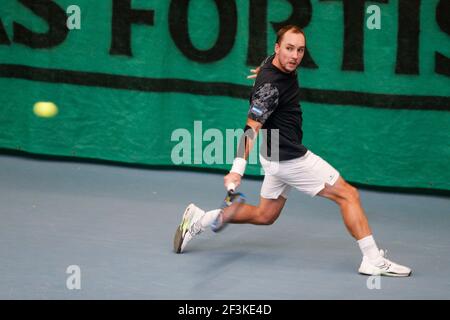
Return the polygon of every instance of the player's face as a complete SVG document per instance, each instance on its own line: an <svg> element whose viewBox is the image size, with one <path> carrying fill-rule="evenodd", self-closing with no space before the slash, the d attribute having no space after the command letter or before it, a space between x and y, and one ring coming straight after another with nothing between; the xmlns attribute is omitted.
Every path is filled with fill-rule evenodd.
<svg viewBox="0 0 450 320"><path fill-rule="evenodd" d="M304 55L305 47L305 38L302 34L289 31L284 34L280 44L277 43L275 46L275 51L276 55L275 60L275 65L283 71L288 73L296 70L300 63Z"/></svg>

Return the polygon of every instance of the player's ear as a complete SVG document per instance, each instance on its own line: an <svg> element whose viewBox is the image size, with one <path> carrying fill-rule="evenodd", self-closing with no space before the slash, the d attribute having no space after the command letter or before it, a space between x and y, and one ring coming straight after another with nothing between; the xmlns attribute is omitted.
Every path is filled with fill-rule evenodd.
<svg viewBox="0 0 450 320"><path fill-rule="evenodd" d="M275 43L275 48L274 49L276 54L278 54L280 49L280 45L277 43Z"/></svg>

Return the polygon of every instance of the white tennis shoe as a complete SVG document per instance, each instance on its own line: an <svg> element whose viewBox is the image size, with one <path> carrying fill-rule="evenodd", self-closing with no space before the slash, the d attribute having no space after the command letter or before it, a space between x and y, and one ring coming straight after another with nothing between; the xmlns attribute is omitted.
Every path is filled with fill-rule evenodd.
<svg viewBox="0 0 450 320"><path fill-rule="evenodd" d="M184 212L183 217L181 223L177 228L174 239L174 251L177 253L182 253L184 250L188 242L196 235L200 233L204 230L201 225L200 220L205 215L205 211L202 210L193 204L192 203L187 206Z"/></svg>
<svg viewBox="0 0 450 320"><path fill-rule="evenodd" d="M368 257L364 256L361 264L358 271L362 274L369 275L378 275L398 277L406 277L411 275L412 271L411 269L405 266L395 263L391 261L386 258L386 254L382 249L380 252L382 257L381 261L375 264L368 259Z"/></svg>

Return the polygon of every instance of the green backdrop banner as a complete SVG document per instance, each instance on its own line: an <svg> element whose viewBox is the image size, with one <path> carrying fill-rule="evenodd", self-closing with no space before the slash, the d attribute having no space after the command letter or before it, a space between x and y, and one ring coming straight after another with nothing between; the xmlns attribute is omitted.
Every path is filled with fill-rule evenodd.
<svg viewBox="0 0 450 320"><path fill-rule="evenodd" d="M348 181L380 186L450 189L450 18L450 1L426 0L350 0L160 0L3 0L0 9L0 147L42 154L84 157L154 165L175 165L229 170L233 155L231 151L239 133L236 128L244 128L252 82L246 78L249 68L256 66L273 50L276 29L288 23L295 23L304 28L307 36L307 51L299 73L304 119L304 144L336 167ZM59 107L57 115L49 118L37 117L32 108L39 101L51 101ZM251 175L261 175L255 154L247 171Z"/></svg>

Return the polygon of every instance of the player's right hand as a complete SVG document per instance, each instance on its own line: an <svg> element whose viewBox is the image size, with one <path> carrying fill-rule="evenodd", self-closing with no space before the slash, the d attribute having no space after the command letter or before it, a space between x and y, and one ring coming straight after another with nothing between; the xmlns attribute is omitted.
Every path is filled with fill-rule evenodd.
<svg viewBox="0 0 450 320"><path fill-rule="evenodd" d="M235 187L238 188L241 183L241 175L237 173L233 172L229 172L224 178L224 186L226 190L227 188L227 186L232 183L234 183Z"/></svg>

